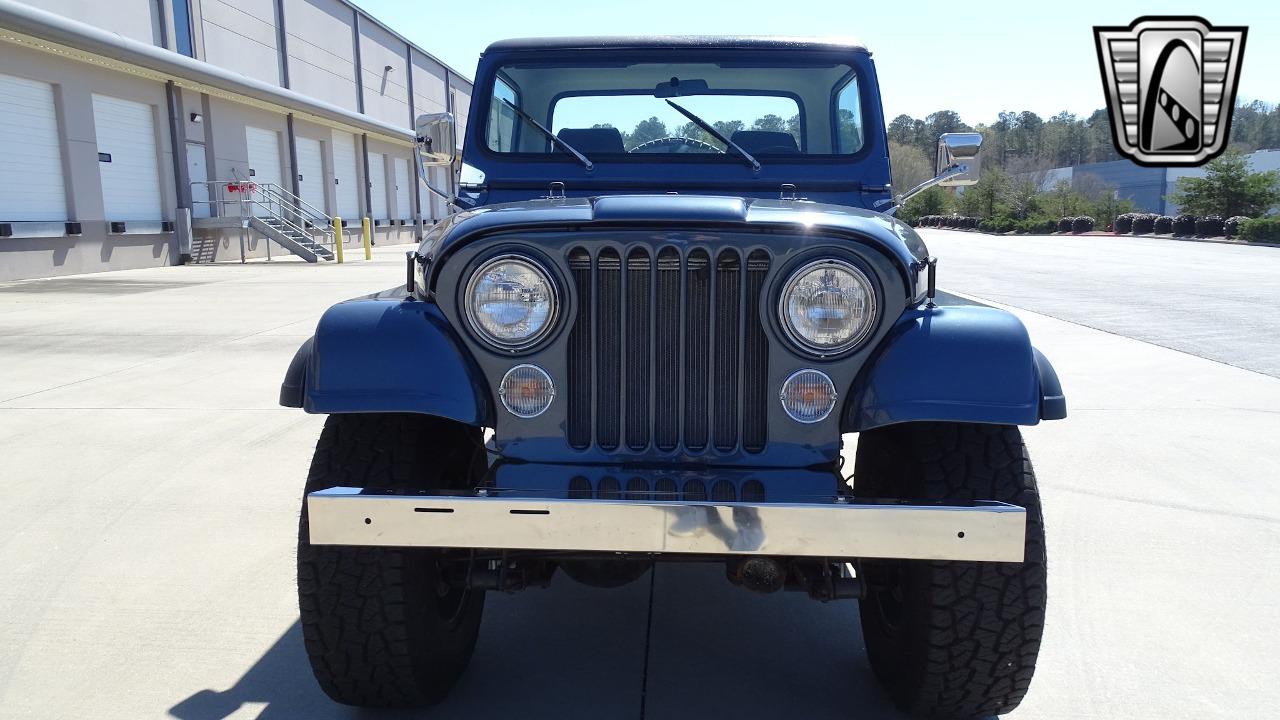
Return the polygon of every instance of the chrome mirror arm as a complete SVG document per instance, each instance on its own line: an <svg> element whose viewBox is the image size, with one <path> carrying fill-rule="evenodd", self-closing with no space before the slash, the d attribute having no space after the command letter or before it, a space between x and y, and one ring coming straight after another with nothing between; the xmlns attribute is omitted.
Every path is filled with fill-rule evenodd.
<svg viewBox="0 0 1280 720"><path fill-rule="evenodd" d="M893 215L910 199L916 195L955 176L964 174L968 172L968 165L961 163L956 163L945 169L938 175L933 178L929 179L906 191L893 200L894 206L885 212L889 215ZM880 203L892 202L883 199Z"/></svg>

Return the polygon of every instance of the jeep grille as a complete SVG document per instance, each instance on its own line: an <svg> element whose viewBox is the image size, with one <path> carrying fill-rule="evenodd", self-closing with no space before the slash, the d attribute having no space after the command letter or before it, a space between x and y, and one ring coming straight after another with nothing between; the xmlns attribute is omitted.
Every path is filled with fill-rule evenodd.
<svg viewBox="0 0 1280 720"><path fill-rule="evenodd" d="M602 450L717 452L722 454L763 451L767 435L767 340L758 309L771 259L763 250L752 251L745 261L738 248L659 249L641 247L629 249L624 262L617 249L574 249L570 255L570 269L577 296L577 309L569 339L568 376L568 440L574 448L585 449L593 443Z"/></svg>

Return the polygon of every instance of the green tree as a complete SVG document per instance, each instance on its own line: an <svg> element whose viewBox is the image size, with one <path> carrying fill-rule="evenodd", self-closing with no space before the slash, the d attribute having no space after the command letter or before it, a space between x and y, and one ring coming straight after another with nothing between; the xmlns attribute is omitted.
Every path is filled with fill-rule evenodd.
<svg viewBox="0 0 1280 720"><path fill-rule="evenodd" d="M658 117L654 116L639 122L628 138L629 144L625 145L628 150L646 142L668 136L668 128Z"/></svg>
<svg viewBox="0 0 1280 720"><path fill-rule="evenodd" d="M862 134L858 119L851 110L841 108L837 112L837 144L836 151L840 153L852 153L861 148L863 143Z"/></svg>
<svg viewBox="0 0 1280 720"><path fill-rule="evenodd" d="M961 214L986 219L994 219L1008 214L1006 199L1011 182L1009 175L999 168L983 168L979 182L971 186L965 187L957 194L956 203Z"/></svg>
<svg viewBox="0 0 1280 720"><path fill-rule="evenodd" d="M783 132L787 132L786 122L783 118L775 114L768 114L756 119L752 125L751 129L760 131Z"/></svg>
<svg viewBox="0 0 1280 720"><path fill-rule="evenodd" d="M887 130L889 139L901 145L914 145L919 146L924 130L924 123L905 114L901 114L893 119L889 124Z"/></svg>
<svg viewBox="0 0 1280 720"><path fill-rule="evenodd" d="M800 122L800 118L797 113L786 120L786 131L793 135L796 140L798 146L803 147Z"/></svg>
<svg viewBox="0 0 1280 720"><path fill-rule="evenodd" d="M718 121L711 123L716 130L724 136L731 139L734 132L744 129L745 123L741 120L734 120L730 121Z"/></svg>
<svg viewBox="0 0 1280 720"><path fill-rule="evenodd" d="M1044 199L1046 209L1052 217L1068 217L1081 215L1087 205L1087 200L1073 189L1070 181L1064 179L1058 181L1051 190L1046 193Z"/></svg>
<svg viewBox="0 0 1280 720"><path fill-rule="evenodd" d="M676 131L676 135L701 141L709 144L716 145L717 143L714 138L699 126L691 121L682 126Z"/></svg>
<svg viewBox="0 0 1280 720"><path fill-rule="evenodd" d="M1237 215L1256 217L1266 214L1280 202L1280 171L1250 172L1246 158L1240 152L1232 150L1207 164L1204 177L1183 177L1178 180L1176 189L1169 199L1184 211L1196 215L1218 214L1225 218Z"/></svg>
<svg viewBox="0 0 1280 720"><path fill-rule="evenodd" d="M932 163L922 150L917 147L900 143L891 139L889 143L889 151L892 174L892 185L897 192L904 192L933 177ZM941 214L937 212L920 214Z"/></svg>
<svg viewBox="0 0 1280 720"><path fill-rule="evenodd" d="M934 186L919 193L906 202L896 215L901 219L908 222L912 222L922 216L927 215L941 215L949 213L950 203L950 197L944 189L938 186Z"/></svg>

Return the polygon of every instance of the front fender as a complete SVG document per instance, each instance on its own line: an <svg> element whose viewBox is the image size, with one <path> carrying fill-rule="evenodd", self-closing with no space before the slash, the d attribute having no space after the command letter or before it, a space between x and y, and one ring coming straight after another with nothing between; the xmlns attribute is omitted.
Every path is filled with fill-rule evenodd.
<svg viewBox="0 0 1280 720"><path fill-rule="evenodd" d="M321 318L314 336L300 347L289 368L281 390L280 405L302 408L309 413L403 412L429 414L480 426L491 426L491 404L481 374L437 306L429 302L374 297L341 303L330 308Z"/></svg>
<svg viewBox="0 0 1280 720"><path fill-rule="evenodd" d="M945 421L1024 425L1035 425L1041 420L1065 418L1066 404L1057 375L1047 359L1032 346L1026 329L1015 316L1002 310L977 305L911 310L904 314L885 339L877 355L855 382L844 410L842 432L859 432L891 424L918 421Z"/></svg>

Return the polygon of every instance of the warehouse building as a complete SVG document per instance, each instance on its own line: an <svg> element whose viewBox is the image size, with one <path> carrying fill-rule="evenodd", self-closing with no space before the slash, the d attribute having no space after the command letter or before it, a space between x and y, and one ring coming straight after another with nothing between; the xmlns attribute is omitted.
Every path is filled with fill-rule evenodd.
<svg viewBox="0 0 1280 720"><path fill-rule="evenodd" d="M413 156L413 120L418 114L451 111L464 125L471 94L470 80L344 0L32 0L28 3L0 0L0 280L294 253L314 262L332 258L338 236L349 249L360 246L362 220L367 218L375 242L410 242L447 211L441 200L421 186ZM456 173L433 167L432 186L451 189ZM333 233L333 218L342 218L342 233Z"/></svg>
<svg viewBox="0 0 1280 720"><path fill-rule="evenodd" d="M1104 187L1113 189L1117 198L1132 200L1137 211L1174 216L1181 210L1170 198L1177 188L1178 180L1185 177L1203 177L1206 173L1204 167L1142 167L1128 160L1120 160L1056 168L1046 171L1039 181L1041 190L1048 191L1064 180L1077 189ZM1246 160L1251 171L1262 172L1280 169L1280 149L1265 149L1246 154Z"/></svg>

